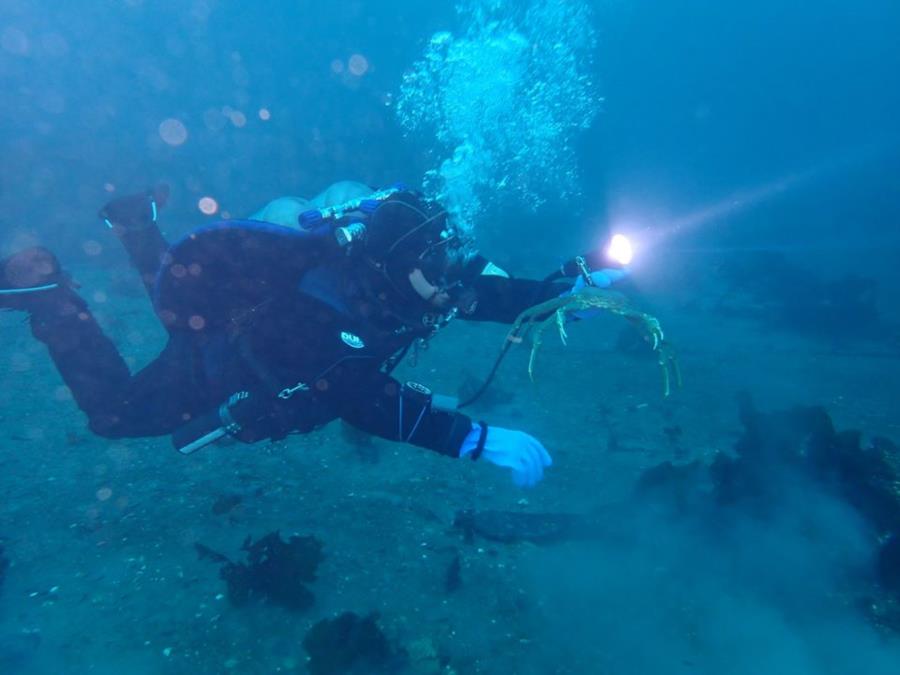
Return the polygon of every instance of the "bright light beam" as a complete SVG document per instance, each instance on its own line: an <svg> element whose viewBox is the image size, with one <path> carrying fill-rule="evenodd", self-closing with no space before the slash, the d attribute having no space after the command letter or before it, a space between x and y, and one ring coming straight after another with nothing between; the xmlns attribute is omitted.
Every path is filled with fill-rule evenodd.
<svg viewBox="0 0 900 675"><path fill-rule="evenodd" d="M658 226L650 228L640 237L642 245L652 247L666 242L675 237L682 237L694 231L742 212L749 210L786 193L820 181L836 173L867 162L894 151L898 145L896 141L865 146L844 153L839 157L801 171L791 173L759 186L736 191L722 200L675 218Z"/></svg>

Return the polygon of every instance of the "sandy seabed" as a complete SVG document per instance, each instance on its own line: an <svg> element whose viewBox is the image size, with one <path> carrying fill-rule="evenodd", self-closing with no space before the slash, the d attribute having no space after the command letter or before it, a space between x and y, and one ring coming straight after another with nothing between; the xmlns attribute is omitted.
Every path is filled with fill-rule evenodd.
<svg viewBox="0 0 900 675"><path fill-rule="evenodd" d="M21 314L0 313L0 492L0 536L11 564L0 594L0 671L11 673L249 673L306 672L302 638L314 622L342 611L378 612L384 633L409 653L410 673L630 673L621 645L605 644L603 633L574 644L566 635L565 603L556 606L546 584L548 565L564 576L571 559L574 589L583 584L585 602L593 602L590 544L563 544L551 549L526 543L466 542L452 524L457 510L496 509L529 512L589 512L626 499L641 471L664 460L708 459L731 448L740 430L734 394L746 388L764 410L809 403L826 405L837 426L900 439L894 386L900 376L898 355L860 347L839 349L817 340L768 331L755 323L721 316L676 293L654 297L670 338L678 347L686 387L670 400L662 400L659 374L652 360L626 355L614 347L619 324L610 318L573 327L567 349L548 335L537 362L536 383L528 381L524 348L508 357L492 400L472 413L500 426L525 429L543 441L555 460L542 485L528 492L515 489L505 472L484 463L457 462L414 448L379 440L362 454L336 425L273 445L212 447L186 459L174 452L167 438L113 441L92 437L41 346L34 343ZM196 541L237 559L244 538L274 532L315 535L324 542L325 559L313 584L316 606L300 614L265 605L233 608L214 564L197 558ZM452 394L467 376L486 373L506 332L502 326L453 325L438 337L415 369L404 366L399 374ZM144 298L131 287L117 292L97 270L76 270L102 322L136 367L151 359L165 339ZM704 664L705 641L688 609L667 621L684 655L665 672L715 672ZM447 569L458 555L461 565L458 591L445 590ZM586 617L606 611L599 603L569 618L583 637ZM236 494L241 502L225 514L212 512L218 498ZM638 593L631 611L640 617L660 611ZM636 649L654 649L652 635Z"/></svg>

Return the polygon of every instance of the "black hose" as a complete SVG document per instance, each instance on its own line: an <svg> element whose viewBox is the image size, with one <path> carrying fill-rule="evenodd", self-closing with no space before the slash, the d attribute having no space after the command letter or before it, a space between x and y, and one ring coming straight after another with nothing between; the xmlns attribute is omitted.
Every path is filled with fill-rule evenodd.
<svg viewBox="0 0 900 675"><path fill-rule="evenodd" d="M460 409L469 406L480 398L490 386L498 370L510 347L514 342L507 337L507 341L495 361L488 375L483 383L477 390L477 391L457 406Z"/></svg>

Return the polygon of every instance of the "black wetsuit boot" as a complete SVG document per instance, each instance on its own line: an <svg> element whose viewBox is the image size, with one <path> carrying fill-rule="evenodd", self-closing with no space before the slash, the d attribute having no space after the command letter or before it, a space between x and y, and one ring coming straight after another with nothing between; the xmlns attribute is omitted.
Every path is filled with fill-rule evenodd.
<svg viewBox="0 0 900 675"><path fill-rule="evenodd" d="M114 199L102 208L98 215L122 242L148 293L152 297L157 274L164 256L169 247L157 224L158 210L165 205L169 192L167 186L159 186L151 190Z"/></svg>
<svg viewBox="0 0 900 675"><path fill-rule="evenodd" d="M193 343L182 336L172 337L159 357L133 376L113 343L105 334L51 252L35 246L0 261L0 310L16 310L28 312L33 336L46 345L54 363L80 409L88 416L90 428L98 435L110 438L168 435L199 411L204 412L213 404L205 396L194 367L195 351Z"/></svg>
<svg viewBox="0 0 900 675"><path fill-rule="evenodd" d="M24 310L29 314L31 329L35 338L45 344L61 376L70 389L78 405L89 417L92 428L100 434L113 423L108 412L110 405L131 377L129 370L112 341L105 335L83 300L73 288L54 255L45 248L35 247L20 252L0 262L0 309Z"/></svg>

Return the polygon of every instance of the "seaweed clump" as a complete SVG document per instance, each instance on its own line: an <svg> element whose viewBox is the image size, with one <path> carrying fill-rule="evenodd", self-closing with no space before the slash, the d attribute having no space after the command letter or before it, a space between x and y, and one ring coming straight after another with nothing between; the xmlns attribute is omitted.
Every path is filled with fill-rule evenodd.
<svg viewBox="0 0 900 675"><path fill-rule="evenodd" d="M855 430L837 431L824 407L798 407L785 411L762 413L756 408L748 395L742 393L739 397L740 418L745 430L735 447L735 457L719 456L709 469L718 501L723 504L752 501L762 505L767 497L780 488L772 478L785 475L786 470L822 486L856 509L879 536L890 535L900 522L900 449L888 439L876 438L867 446L862 445L860 432Z"/></svg>
<svg viewBox="0 0 900 675"><path fill-rule="evenodd" d="M865 523L872 542L874 563L871 572L873 596L864 605L876 623L900 632L900 447L885 438L876 438L866 445L862 443L860 431L838 431L824 408L815 406L765 413L757 409L747 394L739 396L740 418L745 430L735 445L733 455L720 454L707 468L698 463L676 468L668 463L647 470L638 482L637 496L642 499L652 495L680 516L691 515L708 522L721 524L721 517L729 513L749 514L763 521L775 521L783 504L781 497L788 491L802 489L804 484L818 486L855 510Z"/></svg>
<svg viewBox="0 0 900 675"><path fill-rule="evenodd" d="M219 575L227 584L229 602L236 607L243 607L255 601L264 601L292 611L303 611L314 604L314 595L305 584L315 580L317 569L323 558L321 541L312 536L292 536L285 542L277 531L268 534L255 542L248 536L241 547L246 553L246 562L236 562L200 543L194 544L199 556L222 564Z"/></svg>
<svg viewBox="0 0 900 675"><path fill-rule="evenodd" d="M788 484L800 479L822 487L858 511L877 536L885 537L893 533L900 522L900 448L886 438L876 438L868 445L863 445L860 432L855 430L837 431L826 410L820 406L796 407L788 410L765 413L757 409L748 394L738 396L740 417L744 430L735 445L733 454L719 454L709 467L696 462L688 465L676 466L666 462L646 470L638 481L637 490L640 495L651 493L674 506L681 512L733 506L766 517L780 503L776 498Z"/></svg>
<svg viewBox="0 0 900 675"><path fill-rule="evenodd" d="M373 613L363 618L352 612L345 612L333 619L324 619L313 625L304 638L303 645L309 655L308 669L311 675L337 675L347 673L384 673L399 672L404 666L406 661L405 652L393 648L377 624L377 614Z"/></svg>

